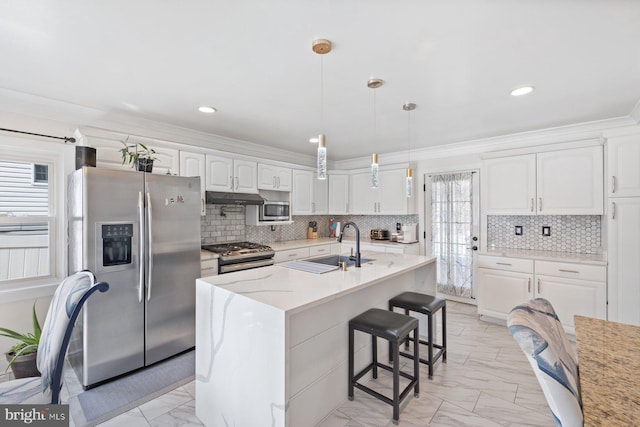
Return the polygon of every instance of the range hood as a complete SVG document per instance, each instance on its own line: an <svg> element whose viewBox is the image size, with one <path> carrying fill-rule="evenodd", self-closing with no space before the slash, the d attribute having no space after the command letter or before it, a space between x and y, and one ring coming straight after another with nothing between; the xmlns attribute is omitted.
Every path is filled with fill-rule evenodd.
<svg viewBox="0 0 640 427"><path fill-rule="evenodd" d="M263 205L265 201L261 196L257 194L224 192L206 191L206 204L233 205Z"/></svg>

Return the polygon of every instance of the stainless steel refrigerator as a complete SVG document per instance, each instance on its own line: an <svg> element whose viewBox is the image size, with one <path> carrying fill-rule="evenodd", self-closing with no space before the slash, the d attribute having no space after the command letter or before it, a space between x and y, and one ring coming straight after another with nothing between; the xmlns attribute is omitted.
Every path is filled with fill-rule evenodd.
<svg viewBox="0 0 640 427"><path fill-rule="evenodd" d="M84 388L162 360L195 346L195 279L200 276L200 178L191 178L84 167L70 174L68 197L68 255L70 272L85 269L91 270L99 280L108 282L111 288L102 297L87 301L74 332L69 351L69 358Z"/></svg>

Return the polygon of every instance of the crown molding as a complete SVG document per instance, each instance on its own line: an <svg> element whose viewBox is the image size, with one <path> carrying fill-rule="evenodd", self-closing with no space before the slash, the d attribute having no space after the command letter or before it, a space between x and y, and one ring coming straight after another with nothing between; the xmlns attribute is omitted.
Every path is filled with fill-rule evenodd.
<svg viewBox="0 0 640 427"><path fill-rule="evenodd" d="M616 128L632 126L636 124L634 119L629 116L538 130L443 145L411 150L410 157L412 163L417 161L458 156L465 156L503 150L523 148L573 141L600 139L605 131ZM404 151L384 154L379 154L379 163L393 164L407 162L409 158L409 151ZM351 169L365 167L370 160L368 156L334 162L337 169Z"/></svg>
<svg viewBox="0 0 640 427"><path fill-rule="evenodd" d="M138 138L149 139L189 145L206 149L210 149L285 162L310 166L315 166L316 161L315 157L241 140L234 139L158 122L119 113L107 112L83 106L0 88L0 109L9 113L72 124L74 128L85 129L94 129L101 132L126 135Z"/></svg>

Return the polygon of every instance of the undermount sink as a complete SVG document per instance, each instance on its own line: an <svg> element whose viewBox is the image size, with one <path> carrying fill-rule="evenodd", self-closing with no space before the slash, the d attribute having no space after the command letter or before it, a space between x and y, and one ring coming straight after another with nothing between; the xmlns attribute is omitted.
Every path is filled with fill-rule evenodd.
<svg viewBox="0 0 640 427"><path fill-rule="evenodd" d="M340 262L346 262L349 267L355 265L355 259L350 259L350 256L340 255L331 255L317 258L307 259L304 261L318 263L327 265L338 266ZM361 265L367 262L374 261L374 259L366 258L361 258Z"/></svg>

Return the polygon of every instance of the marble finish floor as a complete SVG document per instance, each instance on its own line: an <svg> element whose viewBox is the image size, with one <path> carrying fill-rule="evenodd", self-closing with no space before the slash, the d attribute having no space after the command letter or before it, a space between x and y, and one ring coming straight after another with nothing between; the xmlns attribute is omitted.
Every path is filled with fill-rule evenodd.
<svg viewBox="0 0 640 427"><path fill-rule="evenodd" d="M554 426L551 414L534 374L525 357L504 326L479 320L474 306L449 301L447 317L448 339L448 364L437 364L433 380L428 380L427 368L421 365L421 390L419 398L414 398L412 392L402 404L399 426L476 426L480 427L507 426ZM100 425L104 427L197 426L203 425L195 415L195 384L189 383ZM318 427L392 427L392 407L356 389L354 401L347 401L321 422ZM390 394L391 377L382 370L374 388Z"/></svg>

